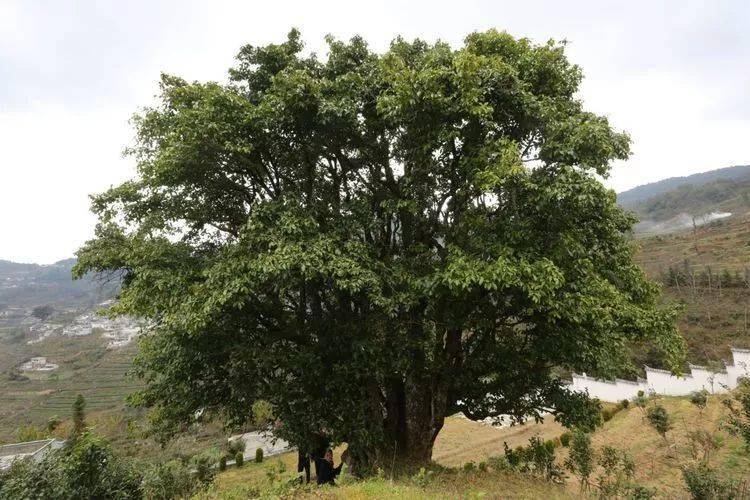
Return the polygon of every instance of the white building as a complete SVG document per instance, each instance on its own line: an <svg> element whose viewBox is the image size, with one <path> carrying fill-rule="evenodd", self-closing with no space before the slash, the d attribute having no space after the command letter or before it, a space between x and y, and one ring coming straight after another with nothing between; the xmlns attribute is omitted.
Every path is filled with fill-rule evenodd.
<svg viewBox="0 0 750 500"><path fill-rule="evenodd" d="M649 394L657 394L675 396L685 396L697 391L705 390L712 394L726 392L737 387L738 378L750 377L750 349L744 349L732 348L733 364L725 364L725 372L713 372L705 367L690 365L689 372L680 377L675 376L669 371L645 367L646 379L639 378L635 381L617 379L610 381L590 377L585 374L573 374L570 389L580 392L587 392L592 397L608 402L615 402L636 397L639 391Z"/></svg>
<svg viewBox="0 0 750 500"><path fill-rule="evenodd" d="M14 461L28 459L38 462L42 460L49 452L60 448L64 445L64 441L56 439L43 440L5 445L0 446L0 470L4 470L10 467Z"/></svg>
<svg viewBox="0 0 750 500"><path fill-rule="evenodd" d="M46 357L33 357L28 361L24 363L20 366L20 370L25 371L36 371L43 372L56 370L60 366L56 364L49 362Z"/></svg>

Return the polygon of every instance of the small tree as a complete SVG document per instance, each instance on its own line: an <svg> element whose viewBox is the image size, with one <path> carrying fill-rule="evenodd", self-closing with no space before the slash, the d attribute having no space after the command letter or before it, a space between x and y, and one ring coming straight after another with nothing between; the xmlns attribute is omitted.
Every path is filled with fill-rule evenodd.
<svg viewBox="0 0 750 500"><path fill-rule="evenodd" d="M32 311L32 315L37 318L43 321L49 318L54 312L54 308L48 304L43 306L39 306L35 307Z"/></svg>
<svg viewBox="0 0 750 500"><path fill-rule="evenodd" d="M237 452L235 456L235 463L238 468L241 468L244 464L244 454L241 452Z"/></svg>
<svg viewBox="0 0 750 500"><path fill-rule="evenodd" d="M79 393L74 401L72 413L73 426L69 438L74 440L83 434L86 427L85 420L85 398Z"/></svg>
<svg viewBox="0 0 750 500"><path fill-rule="evenodd" d="M219 460L219 470L221 471L225 471L227 467L227 460L226 456L222 456Z"/></svg>
<svg viewBox="0 0 750 500"><path fill-rule="evenodd" d="M598 479L598 485L600 492L602 498L618 498L622 496L633 487L631 481L635 472L635 464L632 458L626 453L620 451L610 446L603 446L598 462L602 469L602 473Z"/></svg>
<svg viewBox="0 0 750 500"><path fill-rule="evenodd" d="M261 463L263 460L264 453L262 448L257 448L255 454L255 462L257 463Z"/></svg>
<svg viewBox="0 0 750 500"><path fill-rule="evenodd" d="M745 441L746 448L750 451L750 380L743 378L739 380L737 389L733 392L733 397L725 399L723 403L729 411L727 419L726 428L732 435L739 436Z"/></svg>
<svg viewBox="0 0 750 500"><path fill-rule="evenodd" d="M694 405L699 408L701 415L707 404L708 398L707 399L708 392L704 389L705 390L697 391L691 393L690 398L690 402Z"/></svg>
<svg viewBox="0 0 750 500"><path fill-rule="evenodd" d="M595 456L594 451L591 445L591 438L589 434L577 428L572 435L569 457L566 461L566 466L570 471L579 476L581 488L582 492L589 489L589 479L594 467L595 461Z"/></svg>
<svg viewBox="0 0 750 500"><path fill-rule="evenodd" d="M666 433L673 428L670 417L667 411L663 406L657 404L651 407L647 411L647 418L650 424L662 437L667 442Z"/></svg>
<svg viewBox="0 0 750 500"><path fill-rule="evenodd" d="M60 424L61 422L60 418L56 415L52 415L54 416L49 417L46 425L48 433L51 433L55 431Z"/></svg>
<svg viewBox="0 0 750 500"><path fill-rule="evenodd" d="M273 407L268 401L262 400L256 400L252 406L252 411L254 424L261 428L265 428L274 420Z"/></svg>
<svg viewBox="0 0 750 500"><path fill-rule="evenodd" d="M717 475L716 471L703 462L696 465L687 466L682 469L683 477L687 488L694 500L725 499L730 499L737 498L737 485L730 481L723 480Z"/></svg>

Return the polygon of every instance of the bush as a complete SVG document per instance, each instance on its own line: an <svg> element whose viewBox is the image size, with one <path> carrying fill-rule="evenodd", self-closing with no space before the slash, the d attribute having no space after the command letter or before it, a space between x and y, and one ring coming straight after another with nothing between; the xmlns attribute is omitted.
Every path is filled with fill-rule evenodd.
<svg viewBox="0 0 750 500"><path fill-rule="evenodd" d="M0 498L138 498L140 494L140 486L141 478L132 463L115 455L105 440L84 432L76 440L72 445L49 453L41 462L18 461L0 476Z"/></svg>
<svg viewBox="0 0 750 500"><path fill-rule="evenodd" d="M525 447L520 446L512 450L504 442L505 454L505 469L509 468L536 475L541 477L549 481L556 481L562 478L563 474L560 468L555 462L555 442L552 440L543 441L537 436L532 436L529 441L529 445ZM498 469L501 467L500 462L496 462L497 466L492 468Z"/></svg>
<svg viewBox="0 0 750 500"><path fill-rule="evenodd" d="M463 471L466 472L472 472L476 470L476 466L475 462L471 461L467 462L463 465Z"/></svg>
<svg viewBox="0 0 750 500"><path fill-rule="evenodd" d="M427 470L423 467L411 478L411 482L415 485L420 488L426 488L433 476L433 471ZM338 484L343 484L340 480ZM343 472L343 466L342 469Z"/></svg>
<svg viewBox="0 0 750 500"><path fill-rule="evenodd" d="M488 466L493 470L498 471L506 471L511 468L509 463L506 457L502 456L492 456L487 459Z"/></svg>
<svg viewBox="0 0 750 500"><path fill-rule="evenodd" d="M227 453L230 457L234 457L238 452L244 452L246 448L246 444L244 440L240 438L237 439L229 440L228 439L225 446Z"/></svg>
<svg viewBox="0 0 750 500"><path fill-rule="evenodd" d="M570 447L569 457L566 461L566 465L570 471L579 476L580 485L582 490L587 490L589 485L589 479L594 467L594 460L595 456L591 443L591 439L590 435L580 430L573 431Z"/></svg>
<svg viewBox="0 0 750 500"><path fill-rule="evenodd" d="M56 415L49 417L47 423L47 432L50 433L54 432L58 427L61 423L61 419Z"/></svg>
<svg viewBox="0 0 750 500"><path fill-rule="evenodd" d="M235 463L238 468L242 467L244 464L244 455L242 452L238 452L235 456ZM256 455L256 462L257 460L257 453Z"/></svg>
<svg viewBox="0 0 750 500"><path fill-rule="evenodd" d="M673 428L670 417L666 410L663 406L657 404L651 407L647 411L647 418L650 424L663 438L666 442L666 433Z"/></svg>
<svg viewBox="0 0 750 500"><path fill-rule="evenodd" d="M215 462L211 456L204 454L196 455L192 460L192 464L195 470L195 476L196 480L205 485L206 485L213 481L216 473L214 468Z"/></svg>
<svg viewBox="0 0 750 500"><path fill-rule="evenodd" d="M222 456L219 460L219 470L221 471L225 471L227 467L227 460L226 456Z"/></svg>
<svg viewBox="0 0 750 500"><path fill-rule="evenodd" d="M261 463L263 460L264 455L263 450L262 448L257 448L255 452L255 462L257 463Z"/></svg>
<svg viewBox="0 0 750 500"><path fill-rule="evenodd" d="M728 499L735 498L737 494L737 485L732 482L723 480L719 478L714 470L704 463L701 463L697 465L684 467L682 470L685 484L693 499L697 500L712 499Z"/></svg>
<svg viewBox="0 0 750 500"><path fill-rule="evenodd" d="M746 378L741 378L738 382L738 387L733 393L733 397L725 399L723 403L729 411L726 427L730 434L741 437L745 442L746 449L750 451L750 380Z"/></svg>
<svg viewBox="0 0 750 500"><path fill-rule="evenodd" d="M478 470L482 472L486 472L488 467L487 466L487 462L483 461L478 464Z"/></svg>
<svg viewBox="0 0 750 500"><path fill-rule="evenodd" d="M650 488L640 485L633 485L630 490L628 498L631 500L650 500L656 497L656 488Z"/></svg>
<svg viewBox="0 0 750 500"><path fill-rule="evenodd" d="M260 428L265 428L274 420L273 407L270 403L264 400L256 400L252 406L253 422Z"/></svg>
<svg viewBox="0 0 750 500"><path fill-rule="evenodd" d="M707 391L703 390L702 391L698 391L691 393L690 398L690 402L701 410L705 408L707 404Z"/></svg>
<svg viewBox="0 0 750 500"><path fill-rule="evenodd" d="M563 433L562 433L559 438L562 446L564 447L568 447L572 436L571 432L567 431Z"/></svg>
<svg viewBox="0 0 750 500"><path fill-rule="evenodd" d="M604 446L601 450L600 456L598 462L603 472L598 479L598 485L600 492L601 498L616 498L629 497L627 494L631 488L631 480L635 472L635 463L629 455L610 446Z"/></svg>
<svg viewBox="0 0 750 500"><path fill-rule="evenodd" d="M34 441L45 439L47 435L44 431L40 429L35 426L30 424L30 425L20 427L16 431L16 436L19 442Z"/></svg>
<svg viewBox="0 0 750 500"><path fill-rule="evenodd" d="M629 408L630 402L628 399L623 399L619 404L622 409L626 409Z"/></svg>
<svg viewBox="0 0 750 500"><path fill-rule="evenodd" d="M155 499L180 498L188 498L198 491L202 484L198 482L196 478L185 464L178 460L173 460L162 464L158 464L154 466L147 468L143 476L140 487L144 498Z"/></svg>

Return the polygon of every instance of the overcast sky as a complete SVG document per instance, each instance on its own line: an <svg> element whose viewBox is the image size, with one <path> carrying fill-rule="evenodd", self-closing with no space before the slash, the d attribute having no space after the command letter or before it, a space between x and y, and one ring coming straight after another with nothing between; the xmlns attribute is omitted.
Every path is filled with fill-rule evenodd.
<svg viewBox="0 0 750 500"><path fill-rule="evenodd" d="M291 27L300 28L307 48L325 56L324 35L330 33L342 39L361 33L374 49L382 52L395 35L447 41L457 46L470 31L495 28L542 42L550 38L569 40L569 58L583 67L585 78L580 94L589 109L609 116L614 126L632 134L634 154L628 162L617 164L606 184L619 191L655 180L750 162L750 2L555 1L352 1L164 1L0 0L0 258L24 262L50 263L68 257L91 235L95 221L89 213L89 195L133 176L133 164L120 153L131 140L130 115L153 100L160 71L195 80L223 80L239 47L244 43L261 44L283 40Z"/></svg>

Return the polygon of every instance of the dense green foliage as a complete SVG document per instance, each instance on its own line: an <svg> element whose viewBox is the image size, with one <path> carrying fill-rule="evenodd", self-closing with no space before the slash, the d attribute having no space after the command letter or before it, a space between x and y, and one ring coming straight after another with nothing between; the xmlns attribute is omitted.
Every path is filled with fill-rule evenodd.
<svg viewBox="0 0 750 500"><path fill-rule="evenodd" d="M506 414L516 418L552 410L562 422L590 424L600 416L584 395L571 394L552 373L556 367L607 375L626 365L631 341L653 341L673 367L680 362L682 343L673 326L674 313L656 308L657 289L633 262L628 234L634 221L617 207L614 196L594 176L607 174L610 161L628 156L628 136L612 130L605 118L587 112L575 97L582 71L566 59L562 43L535 44L493 31L470 34L461 48L396 39L385 54L373 54L359 37L347 43L330 39L327 61L304 55L296 30L283 44L242 48L228 84L194 83L164 75L161 104L136 118L138 140L131 151L138 161L138 178L95 197L93 206L100 219L95 238L79 251L76 272L120 273L123 287L114 311L153 318L153 332L142 340L136 368L149 386L133 401L152 408L153 425L166 436L197 418L221 417L235 424L251 420L253 401L267 400L282 425L275 432L296 444L307 443L323 430L333 442L349 442L353 464L399 459L426 461L446 416L459 411L474 419Z"/></svg>
<svg viewBox="0 0 750 500"><path fill-rule="evenodd" d="M78 438L73 445L50 453L38 464L31 461L16 461L9 470L0 474L0 498L24 499L29 498L100 498L123 499L140 498L140 477L133 464L114 455L108 444L96 436L86 433Z"/></svg>

